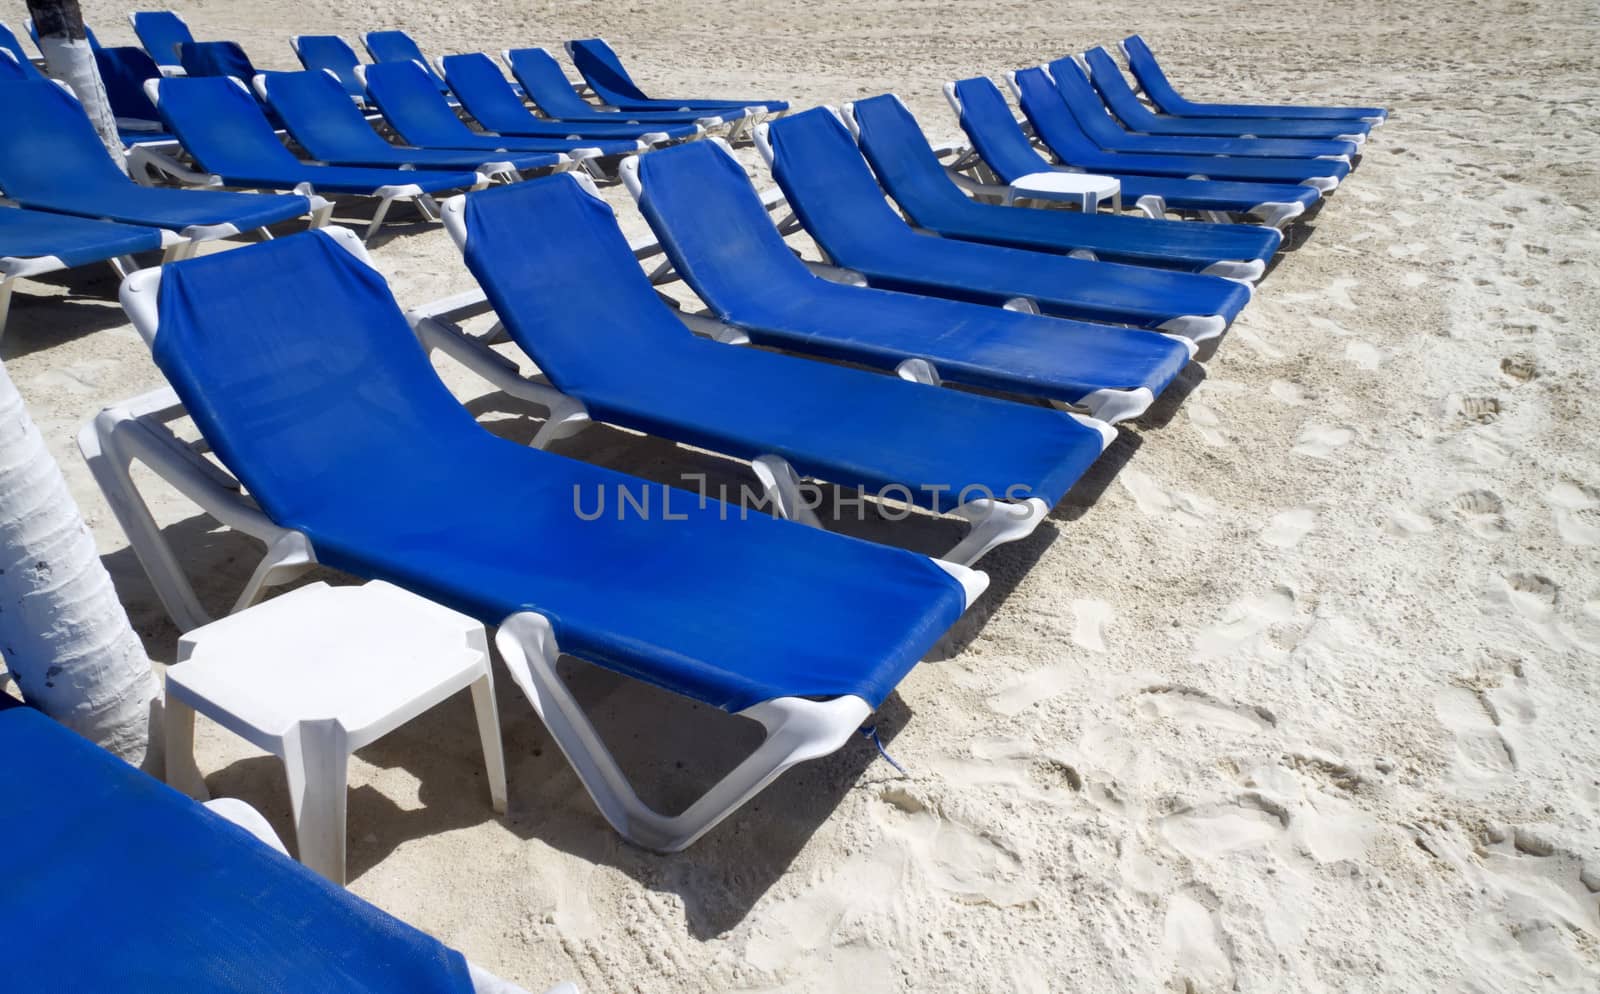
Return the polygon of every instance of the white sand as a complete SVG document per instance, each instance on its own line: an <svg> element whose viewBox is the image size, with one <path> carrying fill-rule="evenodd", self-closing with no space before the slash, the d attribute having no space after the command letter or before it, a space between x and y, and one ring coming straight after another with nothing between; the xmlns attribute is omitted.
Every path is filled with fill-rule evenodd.
<svg viewBox="0 0 1600 994"><path fill-rule="evenodd" d="M625 845L606 827L509 681L500 688L512 777L511 817L491 817L464 697L361 753L351 773L352 889L528 987L570 976L592 991L1499 991L1600 989L1600 689L1600 502L1596 173L1600 36L1592 4L1222 3L1179 15L1132 3L560 4L483 0L467 8L388 0L358 15L345 5L269 1L177 5L201 37L239 39L264 68L293 68L288 33L405 26L433 53L606 34L657 91L788 95L802 105L897 90L937 139L956 135L937 84L960 74L995 73L1141 29L1193 96L1252 93L1393 107L1357 174L1270 276L1181 406L1135 426L1033 539L987 557L994 584L940 658L918 668L886 706L881 725L902 777L862 742L791 773L688 853L663 859ZM71 443L73 433L100 406L160 382L114 303L112 282L73 277L70 301L18 300L3 355L80 498L153 656L170 660L175 638ZM652 796L680 800L733 752L729 724L592 673L581 685ZM406 306L470 286L442 230L414 227L382 243L376 259ZM274 764L213 729L200 742L212 791L251 800L287 835L287 802ZM217 570L207 596L221 607L251 566L249 544L168 501L184 554ZM598 428L562 449L665 478L702 458ZM130 39L121 6L95 0L88 14L108 43ZM528 437L519 408L491 398L473 407L502 430ZM933 549L948 528L897 528L904 543ZM466 398L481 388L452 371Z"/></svg>

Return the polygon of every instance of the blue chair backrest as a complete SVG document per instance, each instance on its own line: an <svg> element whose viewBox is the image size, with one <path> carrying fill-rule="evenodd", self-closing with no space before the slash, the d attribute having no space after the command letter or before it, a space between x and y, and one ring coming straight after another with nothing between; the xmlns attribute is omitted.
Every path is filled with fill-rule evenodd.
<svg viewBox="0 0 1600 994"><path fill-rule="evenodd" d="M1139 100L1136 93L1128 83L1113 59L1103 48L1097 47L1084 52L1094 87L1114 113L1124 121L1137 120L1152 113Z"/></svg>
<svg viewBox="0 0 1600 994"><path fill-rule="evenodd" d="M674 266L698 296L737 321L737 303L752 285L761 286L764 295L782 295L787 287L800 287L814 279L784 241L741 165L716 142L698 141L647 153L638 159L638 177L643 193L639 207L673 260Z"/></svg>
<svg viewBox="0 0 1600 994"><path fill-rule="evenodd" d="M891 237L904 237L909 231L885 199L885 195L847 130L828 108L814 108L770 123L767 135L773 151L772 174L807 229L831 255L846 255L851 247L863 252Z"/></svg>
<svg viewBox="0 0 1600 994"><path fill-rule="evenodd" d="M386 151L393 148L375 132L335 79L330 74L320 71L271 73L265 77L268 101L285 123L293 136L313 158L329 160L359 156L363 149L377 148Z"/></svg>
<svg viewBox="0 0 1600 994"><path fill-rule="evenodd" d="M528 95L546 114L555 117L595 113L597 108L583 100L573 89L560 65L548 52L541 48L510 49L507 54L513 73Z"/></svg>
<svg viewBox="0 0 1600 994"><path fill-rule="evenodd" d="M853 104L853 116L857 126L859 146L882 184L909 214L926 224L917 210L932 208L942 203L966 205L967 199L949 178L913 115L896 95L886 94L857 101Z"/></svg>
<svg viewBox="0 0 1600 994"><path fill-rule="evenodd" d="M448 93L450 89L445 80L439 76L414 40L403 30L369 32L363 36L364 45L374 62L418 62L441 93Z"/></svg>
<svg viewBox="0 0 1600 994"><path fill-rule="evenodd" d="M129 46L104 48L94 53L112 111L115 117L151 121L159 120L159 113L144 89L144 83L149 80L162 78L160 68L144 49Z"/></svg>
<svg viewBox="0 0 1600 994"><path fill-rule="evenodd" d="M305 509L336 494L369 503L383 501L387 488L404 488L422 440L483 433L432 371L382 277L321 233L306 232L165 268L158 297L160 322L151 353L211 446L276 522L295 528Z"/></svg>
<svg viewBox="0 0 1600 994"><path fill-rule="evenodd" d="M1110 117L1101 99L1079 65L1071 58L1062 58L1049 63L1049 71L1063 100L1084 133L1092 139L1109 139L1114 141L1126 138L1127 132Z"/></svg>
<svg viewBox="0 0 1600 994"><path fill-rule="evenodd" d="M240 45L230 41L180 43L179 50L182 66L189 77L231 76L249 83L257 72L251 61Z"/></svg>
<svg viewBox="0 0 1600 994"><path fill-rule="evenodd" d="M520 125L526 124L530 116L524 104L502 72L487 55L480 52L445 56L441 63L450 86L471 115L490 130L514 130Z"/></svg>
<svg viewBox="0 0 1600 994"><path fill-rule="evenodd" d="M407 141L416 145L449 147L451 141L472 133L446 101L422 66L413 62L381 62L366 66L365 73L368 93L384 116Z"/></svg>
<svg viewBox="0 0 1600 994"><path fill-rule="evenodd" d="M191 31L185 22L175 13L168 11L135 12L130 17L133 29L145 51L161 66L181 66L178 45L195 42Z"/></svg>
<svg viewBox="0 0 1600 994"><path fill-rule="evenodd" d="M1018 124L998 87L989 78L975 77L955 82L955 93L961 105L960 115L962 126L981 157L1002 180L1010 182L1022 176L1048 169L1050 165L1032 146Z"/></svg>
<svg viewBox="0 0 1600 994"><path fill-rule="evenodd" d="M295 48L299 59L307 70L332 72L346 93L351 97L366 100L366 91L355 71L359 63L356 53L343 38L335 35L300 35L295 40Z"/></svg>
<svg viewBox="0 0 1600 994"><path fill-rule="evenodd" d="M614 51L603 39L595 38L569 42L569 51L575 66L601 97L610 100L613 96L632 101L645 101L650 100L634 82Z"/></svg>
<svg viewBox="0 0 1600 994"><path fill-rule="evenodd" d="M36 73L30 59L15 34L5 24L0 24L0 49L10 53L17 63Z"/></svg>
<svg viewBox="0 0 1600 994"><path fill-rule="evenodd" d="M217 76L170 78L160 81L158 108L163 119L185 147L206 170L219 174L252 175L265 166L299 170L301 163L283 146L257 100L233 79Z"/></svg>
<svg viewBox="0 0 1600 994"><path fill-rule="evenodd" d="M40 79L44 78L30 62L20 62L13 56L9 50L0 50L0 80L17 80Z"/></svg>
<svg viewBox="0 0 1600 994"><path fill-rule="evenodd" d="M127 187L132 183L112 161L79 101L49 80L0 81L0 190L13 197L24 198L72 189L82 191L106 187Z"/></svg>
<svg viewBox="0 0 1600 994"><path fill-rule="evenodd" d="M665 367L679 347L694 341L646 280L608 205L584 189L574 177L564 174L491 188L467 195L465 261L509 331L559 389L582 395L592 385L614 393L619 381L674 375Z"/></svg>
<svg viewBox="0 0 1600 994"><path fill-rule="evenodd" d="M1128 63L1147 92L1154 98L1158 105L1181 104L1185 103L1162 69L1151 50L1141 36L1135 34L1127 37L1122 44Z"/></svg>
<svg viewBox="0 0 1600 994"><path fill-rule="evenodd" d="M1059 81L1065 78L1067 87L1087 84L1077 66L1068 59L1065 66L1052 63L1050 73L1036 66L1015 73L1019 105L1038 136L1047 146L1066 162L1099 157L1105 154L1099 145L1089 138L1078 116L1070 109ZM1090 94L1097 106L1100 101Z"/></svg>

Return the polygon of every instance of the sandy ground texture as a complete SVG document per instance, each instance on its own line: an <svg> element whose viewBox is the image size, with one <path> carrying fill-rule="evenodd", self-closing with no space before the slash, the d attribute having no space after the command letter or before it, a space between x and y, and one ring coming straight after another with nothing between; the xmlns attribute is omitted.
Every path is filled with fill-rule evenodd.
<svg viewBox="0 0 1600 994"><path fill-rule="evenodd" d="M392 0L370 6L270 0L176 5L201 37L239 39L263 68L294 68L288 33L406 27L434 54L606 34L662 95L773 94L807 105L896 90L937 139L957 134L937 87L946 78L1016 68L1140 29L1193 97L1253 94L1392 107L1357 173L1284 258L1182 400L1133 425L1032 539L986 558L994 587L886 705L879 724L900 775L864 741L793 771L686 854L663 858L625 845L607 827L510 681L500 686L511 779L510 816L492 816L464 695L359 754L351 770L351 887L530 988L571 977L589 991L1575 991L1600 989L1600 500L1596 174L1600 37L1592 4L1223 3L1161 12L1147 4L890 2L614 4L487 0L456 7ZM153 658L171 660L175 638L72 442L97 408L161 382L101 276L80 273L23 288L2 354L67 474ZM650 799L677 804L732 760L749 729L590 671L575 678ZM396 224L380 239L375 260L407 307L471 286L438 226ZM252 546L167 496L160 511L214 608L226 605L254 563ZM288 836L287 798L275 763L207 725L199 757L213 793L248 799ZM560 445L561 451L666 479L707 464L736 481L739 467L600 427ZM456 369L440 367L489 426L526 439L537 422ZM945 523L906 523L877 533L929 550L955 534ZM107 43L131 40L121 6L94 1L87 12ZM617 187L608 192L631 231L643 226Z"/></svg>

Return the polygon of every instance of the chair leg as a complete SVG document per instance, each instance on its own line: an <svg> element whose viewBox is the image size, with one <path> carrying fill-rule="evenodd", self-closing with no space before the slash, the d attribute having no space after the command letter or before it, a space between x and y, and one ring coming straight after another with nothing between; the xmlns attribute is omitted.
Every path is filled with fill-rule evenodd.
<svg viewBox="0 0 1600 994"><path fill-rule="evenodd" d="M394 197L385 197L381 201L363 238L363 242L369 242L379 229L393 202Z"/></svg>
<svg viewBox="0 0 1600 994"><path fill-rule="evenodd" d="M548 620L533 612L520 612L504 620L496 635L496 643L513 678L534 707L606 820L625 838L645 848L663 852L681 852L794 764L834 752L853 735L873 709L863 698L849 696L823 701L785 698L762 702L739 713L763 724L768 735L760 746L680 815L667 817L646 806L639 798L556 671L559 654Z"/></svg>
<svg viewBox="0 0 1600 994"><path fill-rule="evenodd" d="M938 558L968 567L997 545L1021 539L1031 533L1049 512L1049 507L1039 498L1031 498L1023 502L1002 501L989 498L979 498L957 507L951 514L969 522L971 528L962 540Z"/></svg>
<svg viewBox="0 0 1600 994"><path fill-rule="evenodd" d="M9 312L15 278L8 276L0 277L0 338L3 338Z"/></svg>

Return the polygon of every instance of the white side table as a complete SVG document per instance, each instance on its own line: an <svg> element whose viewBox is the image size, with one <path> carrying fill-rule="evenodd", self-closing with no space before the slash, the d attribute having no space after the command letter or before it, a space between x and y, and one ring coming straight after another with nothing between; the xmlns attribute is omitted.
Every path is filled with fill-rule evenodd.
<svg viewBox="0 0 1600 994"><path fill-rule="evenodd" d="M180 640L177 663L167 669L166 720L167 782L202 800L206 790L193 756L194 716L198 711L283 761L288 784L301 862L341 885L345 878L347 775L348 756L463 689L471 687L494 811L506 810L506 774L485 630L479 622L381 581L358 586L309 585L188 633Z"/></svg>
<svg viewBox="0 0 1600 994"><path fill-rule="evenodd" d="M1122 208L1120 181L1114 177L1061 171L1045 171L1022 176L1008 185L1004 196L1004 204L1009 205L1020 199L1059 200L1076 200L1084 213L1096 212L1101 201L1108 200L1112 203L1114 211L1120 213Z"/></svg>

